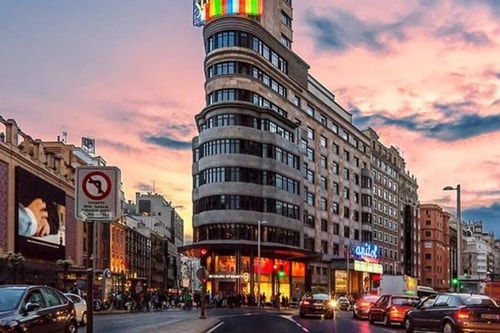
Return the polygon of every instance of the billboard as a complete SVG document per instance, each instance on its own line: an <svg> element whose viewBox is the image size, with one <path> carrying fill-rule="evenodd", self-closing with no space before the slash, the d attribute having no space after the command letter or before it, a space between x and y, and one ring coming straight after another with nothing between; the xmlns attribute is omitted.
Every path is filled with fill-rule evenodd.
<svg viewBox="0 0 500 333"><path fill-rule="evenodd" d="M193 0L193 26L203 26L204 24L212 19L222 16L233 15L254 16L258 16L262 14L263 4L263 0Z"/></svg>
<svg viewBox="0 0 500 333"><path fill-rule="evenodd" d="M66 199L65 192L26 170L20 167L16 167L15 173L16 223L16 251L21 253L26 257L53 260L61 259L65 257L66 231Z"/></svg>

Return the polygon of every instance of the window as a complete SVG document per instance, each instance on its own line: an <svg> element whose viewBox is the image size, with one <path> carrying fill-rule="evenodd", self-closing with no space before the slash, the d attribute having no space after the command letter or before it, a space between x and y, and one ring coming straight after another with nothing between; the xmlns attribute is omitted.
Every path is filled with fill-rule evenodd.
<svg viewBox="0 0 500 333"><path fill-rule="evenodd" d="M340 226L339 223L334 223L333 226L333 231L334 235L339 235Z"/></svg>
<svg viewBox="0 0 500 333"><path fill-rule="evenodd" d="M327 146L327 138L321 135L320 138L320 143L321 147L322 147L326 148Z"/></svg>
<svg viewBox="0 0 500 333"><path fill-rule="evenodd" d="M281 22L286 25L286 26L291 27L292 23L292 20L285 12L281 11Z"/></svg>
<svg viewBox="0 0 500 333"><path fill-rule="evenodd" d="M332 205L332 210L334 214L338 214L339 212L339 204L337 202L333 202Z"/></svg>
<svg viewBox="0 0 500 333"><path fill-rule="evenodd" d="M333 182L332 185L332 191L334 195L339 195L339 184L335 182Z"/></svg>
<svg viewBox="0 0 500 333"><path fill-rule="evenodd" d="M306 112L309 116L314 117L315 113L315 110L313 106L312 108L312 106L308 104L307 107Z"/></svg>
<svg viewBox="0 0 500 333"><path fill-rule="evenodd" d="M323 197L321 197L320 202L320 208L321 210L325 210L326 212L327 208L327 199Z"/></svg>
<svg viewBox="0 0 500 333"><path fill-rule="evenodd" d="M348 226L344 226L344 236L345 238L349 238L350 236L350 228Z"/></svg>
<svg viewBox="0 0 500 333"><path fill-rule="evenodd" d="M324 126L328 125L327 124L327 118L322 114L320 114L320 123Z"/></svg>
<svg viewBox="0 0 500 333"><path fill-rule="evenodd" d="M343 154L343 158L345 161L349 161L350 159L350 153L346 150L344 150Z"/></svg>
<svg viewBox="0 0 500 333"><path fill-rule="evenodd" d="M292 44L291 40L288 38L283 34L281 34L281 40L280 38L281 44L283 44L285 47L290 48L291 48L291 44Z"/></svg>
<svg viewBox="0 0 500 333"><path fill-rule="evenodd" d="M326 169L327 167L327 157L323 155L321 155L320 160L320 166L322 169Z"/></svg>
<svg viewBox="0 0 500 333"><path fill-rule="evenodd" d="M315 131L311 127L307 127L307 135L308 139L313 140L314 140L315 136Z"/></svg>
<svg viewBox="0 0 500 333"><path fill-rule="evenodd" d="M306 196L305 200L306 198L306 203L312 206L314 206L315 197L314 193L307 191L306 192Z"/></svg>
<svg viewBox="0 0 500 333"><path fill-rule="evenodd" d="M301 104L301 100L299 96L295 95L294 98L293 102L296 106L300 108Z"/></svg>
<svg viewBox="0 0 500 333"><path fill-rule="evenodd" d="M425 259L428 260L432 259L432 254L430 253L426 253L425 255Z"/></svg>
<svg viewBox="0 0 500 333"><path fill-rule="evenodd" d="M350 196L350 192L349 188L345 187L343 189L343 198L347 200L349 200Z"/></svg>
<svg viewBox="0 0 500 333"><path fill-rule="evenodd" d="M327 232L327 225L328 227L327 221L326 219L321 219L321 231Z"/></svg>
<svg viewBox="0 0 500 333"><path fill-rule="evenodd" d="M332 148L333 153L337 155L339 154L339 146L337 144L333 143Z"/></svg>
<svg viewBox="0 0 500 333"><path fill-rule="evenodd" d="M350 218L350 209L348 207L344 207L344 217L346 218Z"/></svg>
<svg viewBox="0 0 500 333"><path fill-rule="evenodd" d="M55 291L47 288L47 289L44 290L45 292L48 307L57 306L62 304L61 301L61 300Z"/></svg>
<svg viewBox="0 0 500 333"><path fill-rule="evenodd" d="M326 255L328 248L328 242L326 241L321 241L321 247L322 253L325 253ZM326 268L323 268L322 271L322 275L326 275L327 271L326 273Z"/></svg>
<svg viewBox="0 0 500 333"><path fill-rule="evenodd" d="M430 226L432 222L430 221L432 220L426 220L426 225Z"/></svg>
<svg viewBox="0 0 500 333"><path fill-rule="evenodd" d="M310 161L314 161L315 159L315 153L313 149L311 147L307 147L306 150L306 154L308 158Z"/></svg>
<svg viewBox="0 0 500 333"><path fill-rule="evenodd" d="M306 179L313 184L314 184L314 171L309 169L307 169L306 172Z"/></svg>
<svg viewBox="0 0 500 333"><path fill-rule="evenodd" d="M430 231L425 231L424 235L426 236L424 237L431 237L432 236L432 232Z"/></svg>
<svg viewBox="0 0 500 333"><path fill-rule="evenodd" d="M327 190L327 178L323 176L321 176L320 179L320 185L321 189Z"/></svg>
<svg viewBox="0 0 500 333"><path fill-rule="evenodd" d="M350 176L349 178L349 170L346 168L344 168L343 172L343 176L344 180L349 180Z"/></svg>
<svg viewBox="0 0 500 333"><path fill-rule="evenodd" d="M338 163L334 162L332 164L332 172L337 175L339 174L339 167Z"/></svg>

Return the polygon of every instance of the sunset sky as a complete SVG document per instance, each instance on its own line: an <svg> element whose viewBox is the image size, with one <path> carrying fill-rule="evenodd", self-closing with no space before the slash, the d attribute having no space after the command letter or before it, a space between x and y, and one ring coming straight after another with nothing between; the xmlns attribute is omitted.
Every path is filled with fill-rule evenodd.
<svg viewBox="0 0 500 333"><path fill-rule="evenodd" d="M128 0L50 1L0 1L0 116L14 119L24 132L36 139L54 140L66 130L69 144L81 145L81 137L87 136L96 139L96 153L104 158L109 165L120 167L127 200L135 200L135 192L154 191L163 194L178 210L185 222L187 238L191 235L191 166L192 162L191 139L197 134L194 117L204 106L203 47L202 28L192 27L192 0ZM500 0L314 0L294 0L294 51L311 66L311 74L332 91L341 105L353 114L354 122L361 129L371 126L378 132L384 145L398 147L407 162L407 168L418 180L420 202L435 203L454 213L456 209L456 192L442 192L443 186L461 184L463 220L483 220L487 230L500 237Z"/></svg>

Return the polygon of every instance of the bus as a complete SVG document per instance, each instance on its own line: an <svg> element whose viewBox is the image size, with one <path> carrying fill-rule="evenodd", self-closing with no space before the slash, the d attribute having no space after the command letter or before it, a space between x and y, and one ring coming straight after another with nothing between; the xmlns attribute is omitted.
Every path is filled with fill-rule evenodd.
<svg viewBox="0 0 500 333"><path fill-rule="evenodd" d="M437 293L438 292L431 287L425 286L419 286L421 285L417 286L417 296L420 298L424 298L433 295Z"/></svg>

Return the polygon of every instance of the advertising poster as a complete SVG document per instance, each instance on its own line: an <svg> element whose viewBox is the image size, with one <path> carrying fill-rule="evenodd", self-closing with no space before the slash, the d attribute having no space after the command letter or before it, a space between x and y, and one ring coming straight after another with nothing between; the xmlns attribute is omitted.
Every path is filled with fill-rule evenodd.
<svg viewBox="0 0 500 333"><path fill-rule="evenodd" d="M54 260L64 258L66 241L65 237L66 223L66 213L65 192L35 175L19 167L16 167L15 174L16 216L16 251L21 253L26 257Z"/></svg>

